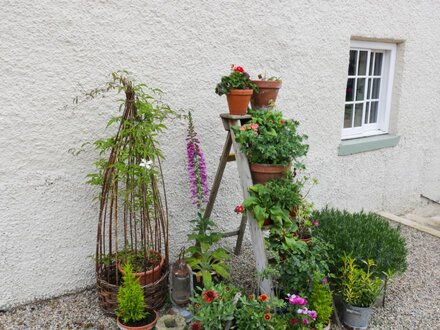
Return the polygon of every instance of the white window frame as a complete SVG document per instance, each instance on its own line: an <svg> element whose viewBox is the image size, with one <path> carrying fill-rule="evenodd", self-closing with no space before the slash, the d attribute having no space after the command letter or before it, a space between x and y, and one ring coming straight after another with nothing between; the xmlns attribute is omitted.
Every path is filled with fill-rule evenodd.
<svg viewBox="0 0 440 330"><path fill-rule="evenodd" d="M396 44L390 43L363 41L352 40L350 46L350 50L369 50L368 60L370 56L370 52L383 52L384 54L382 62L382 80L380 85L377 123L371 124L364 124L364 115L362 118L362 126L360 127L344 128L344 119L342 123L342 130L341 139L343 140L384 134L388 134L393 84L396 59ZM367 90L369 73L369 67L367 66L366 75L365 88ZM354 96L354 101L356 98L356 90L353 90ZM348 69L347 72L347 76L346 83L348 80ZM363 115L365 113L365 109L363 109ZM353 117L355 114L353 110Z"/></svg>

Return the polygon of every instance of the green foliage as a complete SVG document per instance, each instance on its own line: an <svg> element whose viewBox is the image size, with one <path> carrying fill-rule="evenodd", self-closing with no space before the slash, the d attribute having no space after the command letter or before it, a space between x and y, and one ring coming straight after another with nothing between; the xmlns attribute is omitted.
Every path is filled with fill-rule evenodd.
<svg viewBox="0 0 440 330"><path fill-rule="evenodd" d="M218 83L215 89L216 94L221 95L227 94L233 89L241 89L239 90L248 89L252 89L257 92L257 86L251 81L248 73L244 72L238 71L232 65L231 69L231 73L227 76L222 76L220 83Z"/></svg>
<svg viewBox="0 0 440 330"><path fill-rule="evenodd" d="M96 89L86 94L86 98L90 99L108 91L125 92L130 86L135 93L135 113L134 118L123 122L118 140L115 134L95 141L94 146L101 156L95 163L98 172L88 174L88 184L102 186L105 172L110 170L112 175L111 180L117 183L119 196L124 197L131 193L135 194L134 199L122 198L129 211L139 210L142 205L151 203L153 198L150 182L152 176L158 174L157 161L164 157L159 147L157 136L166 129L165 120L177 114L161 100L163 93L160 89L150 87L142 83L138 84L127 78L127 72L119 71L112 74L112 80L103 88ZM118 115L108 119L107 126L120 126L122 117ZM117 150L117 158L113 165L108 164L110 150ZM119 100L119 110L124 108L125 98ZM143 189L145 189L146 199L143 199Z"/></svg>
<svg viewBox="0 0 440 330"><path fill-rule="evenodd" d="M201 322L202 329L209 330L223 330L228 321L233 320L238 296L236 297L238 290L234 287L225 285L220 283L210 287L206 290L199 294L196 293L194 298L192 300L193 304L191 308L194 316L192 320Z"/></svg>
<svg viewBox="0 0 440 330"><path fill-rule="evenodd" d="M292 236L291 240L296 243L291 245L291 248L280 253L280 245L276 243L274 239L267 239L270 254L275 260L274 264L268 266L265 273L272 276L272 278L276 283L278 288L284 290L284 292L293 292L302 295L308 296L311 292L313 282L317 274L329 274L328 263L327 265L328 252L331 248L329 245L318 239L314 238L308 245Z"/></svg>
<svg viewBox="0 0 440 330"><path fill-rule="evenodd" d="M407 264L406 260L407 252L404 239L400 234L400 228L392 228L386 220L376 214L360 212L361 213L352 213L326 208L313 214L314 218L320 221L320 225L314 231L314 235L322 239L331 244L334 248L329 254L331 265L331 272L338 276L342 267L341 255L347 254L358 260L366 260L371 259L375 260L376 265L375 270L376 274L389 273L396 273L405 271Z"/></svg>
<svg viewBox="0 0 440 330"><path fill-rule="evenodd" d="M315 323L315 328L320 329L324 328L328 323L332 315L333 309L333 298L329 286L326 281L325 277L315 274L315 276L312 285L312 291L308 299L310 308L316 311L318 315L317 319Z"/></svg>
<svg viewBox="0 0 440 330"><path fill-rule="evenodd" d="M211 287L212 283L212 277L211 273L214 272L226 279L230 278L229 270L225 262L230 258L229 253L223 248L214 249L211 247L221 239L221 234L213 231L212 229L216 224L208 218L204 218L199 212L198 219L191 221L196 224L194 233L188 235L188 240L195 240L196 244L188 248L186 251L192 255L186 258L187 263L191 266L192 269L197 275L202 276L204 287Z"/></svg>
<svg viewBox="0 0 440 330"><path fill-rule="evenodd" d="M116 312L118 317L122 319L123 323L125 324L132 321L135 322L143 319L147 317L146 306L144 299L143 291L139 283L139 279L135 277L132 268L130 264L126 264L122 267L125 273L123 277L123 285L119 288L117 296L118 306Z"/></svg>
<svg viewBox="0 0 440 330"><path fill-rule="evenodd" d="M378 277L373 275L372 268L374 265L374 261L370 259L366 261L362 261L365 265L365 270L358 266L355 259L350 256L345 255L342 259L343 265L340 285L339 288L339 292L345 302L354 306L363 307L371 307L377 299L381 289L383 281Z"/></svg>
<svg viewBox="0 0 440 330"><path fill-rule="evenodd" d="M253 295L248 296L242 295L239 300L237 309L235 315L235 323L237 329L247 329L251 330L270 329L278 329L276 320L277 316L275 313L275 309L281 309L285 304L282 300L275 298L271 301L269 297L261 295L257 298Z"/></svg>
<svg viewBox="0 0 440 330"><path fill-rule="evenodd" d="M297 131L299 125L299 121L289 120L283 120L281 112L272 110L270 111L259 110L251 113L253 118L247 123L240 127L236 126L232 127L237 142L241 144L241 150L245 153L248 158L250 163L286 165L293 161L296 168L300 169L305 168L303 164L299 162L299 159L307 154L308 149L308 145L303 142L307 139L307 135L300 135Z"/></svg>
<svg viewBox="0 0 440 330"><path fill-rule="evenodd" d="M289 215L290 210L301 204L302 200L301 190L304 185L304 181L300 180L294 180L290 172L287 177L275 179L264 184L257 184L249 188L250 196L242 203L246 210L253 212L254 215L260 227L262 227L265 220L270 219L273 221L275 226L283 227L284 223L291 222Z"/></svg>

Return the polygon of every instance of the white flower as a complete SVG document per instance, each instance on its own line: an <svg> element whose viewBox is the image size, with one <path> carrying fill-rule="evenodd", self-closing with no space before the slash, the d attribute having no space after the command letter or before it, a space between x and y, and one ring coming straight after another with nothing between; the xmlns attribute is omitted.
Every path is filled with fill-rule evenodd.
<svg viewBox="0 0 440 330"><path fill-rule="evenodd" d="M151 170L153 163L153 161L151 160L142 159L139 165L140 166L146 168L147 170Z"/></svg>

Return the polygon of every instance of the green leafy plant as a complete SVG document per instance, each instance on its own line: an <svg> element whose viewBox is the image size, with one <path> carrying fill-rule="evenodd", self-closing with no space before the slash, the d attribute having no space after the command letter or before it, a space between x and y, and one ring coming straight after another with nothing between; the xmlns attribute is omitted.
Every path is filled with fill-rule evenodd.
<svg viewBox="0 0 440 330"><path fill-rule="evenodd" d="M329 257L331 272L338 277L343 265L340 256L346 254L351 256L359 260L366 260L371 259L375 260L376 265L374 269L375 273L380 276L384 273L397 273L405 271L407 264L406 260L407 252L404 239L400 233L400 227L392 228L388 222L378 215L371 213L351 213L334 209L326 208L320 211L314 212L313 218L319 221L319 227L314 229L314 235L329 243L333 246L333 250L329 252Z"/></svg>
<svg viewBox="0 0 440 330"><path fill-rule="evenodd" d="M262 110L251 112L253 118L248 122L240 127L236 126L232 127L237 142L241 144L241 150L245 153L248 158L250 163L257 164L264 164L287 165L293 161L296 168L301 169L305 166L298 160L307 154L308 149L308 145L304 143L308 136L297 133L299 122L292 120L284 120L281 112L273 110L272 111Z"/></svg>
<svg viewBox="0 0 440 330"><path fill-rule="evenodd" d="M139 321L146 318L149 315L146 311L146 305L144 299L144 294L138 280L135 276L132 269L131 265L127 263L122 267L125 273L123 277L123 285L119 288L117 296L118 306L116 310L117 316L126 324L129 322L134 322Z"/></svg>
<svg viewBox="0 0 440 330"><path fill-rule="evenodd" d="M290 172L286 177L280 178L270 181L265 184L257 184L249 188L250 196L242 203L245 209L253 213L260 227L262 227L266 219L271 219L275 226L283 227L284 223L291 222L289 215L290 211L301 204L302 200L301 190L304 185L304 181L294 179Z"/></svg>
<svg viewBox="0 0 440 330"><path fill-rule="evenodd" d="M312 289L311 293L309 297L309 302L310 308L316 311L318 315L316 320L314 323L314 327L319 330L327 326L329 322L332 315L333 309L333 299L331 290L327 281L326 277L319 274L315 274L314 279L312 285Z"/></svg>
<svg viewBox="0 0 440 330"><path fill-rule="evenodd" d="M316 274L329 274L328 263L327 265L328 252L331 247L321 240L313 238L311 242L307 244L293 237L287 249L281 244L270 237L266 240L270 256L274 257L274 262L266 268L263 276L271 276L277 287L278 291L291 292L307 296L311 293L313 280L315 280Z"/></svg>
<svg viewBox="0 0 440 330"><path fill-rule="evenodd" d="M356 259L350 256L345 255L342 257L343 265L341 276L341 280L339 288L339 292L343 300L350 305L361 307L371 307L376 300L381 290L383 282L379 277L374 275L371 268L375 265L373 260L371 259L362 262L365 266L365 270L356 264Z"/></svg>
<svg viewBox="0 0 440 330"><path fill-rule="evenodd" d="M193 317L194 323L198 324L198 329L221 330L225 329L226 323L234 319L234 314L236 310L236 305L240 296L240 294L235 287L219 283L205 290L199 294L196 293L195 296L192 300L193 304L191 308L194 316Z"/></svg>
<svg viewBox="0 0 440 330"><path fill-rule="evenodd" d="M231 65L231 73L227 76L222 76L220 83L217 84L215 91L218 95L222 95L227 94L233 89L252 89L256 92L258 90L256 86L250 79L249 75L241 66L237 66Z"/></svg>
<svg viewBox="0 0 440 330"><path fill-rule="evenodd" d="M275 311L284 307L285 304L282 300L275 298L271 300L269 296L262 294L256 298L254 295L242 295L238 303L235 315L235 324L237 329L247 329L251 330L268 329L278 329L276 320L278 316L276 315Z"/></svg>

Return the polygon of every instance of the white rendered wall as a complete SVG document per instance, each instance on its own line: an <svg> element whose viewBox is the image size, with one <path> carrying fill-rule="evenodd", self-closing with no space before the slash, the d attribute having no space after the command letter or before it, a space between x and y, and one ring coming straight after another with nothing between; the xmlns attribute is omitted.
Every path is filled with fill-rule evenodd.
<svg viewBox="0 0 440 330"><path fill-rule="evenodd" d="M439 122L440 86L440 2L408 0L396 1L143 1L65 1L0 1L0 133L0 309L41 298L63 294L94 283L94 263L89 257L94 251L98 207L92 200L96 190L85 184L85 175L93 170L92 164L97 155L91 150L75 158L67 150L103 135L106 119L117 110L108 102L93 102L74 111L62 109L82 87L90 89L105 81L111 71L122 68L133 72L138 79L167 91L167 99L174 108L193 108L195 123L204 147L211 183L214 176L225 135L218 114L226 111L226 98L214 95L214 87L222 74L226 74L231 63L244 66L254 76L262 72L283 77L279 106L286 115L300 120L303 132L309 134L310 151L307 161L308 169L320 182L311 195L318 206L328 205L353 210L387 210L396 213L420 204L419 193L430 193L432 198L440 198L440 126ZM337 156L343 112L350 37L400 40L392 110L392 131L402 136L397 147L343 157ZM190 204L185 168L185 123L175 122L162 138L171 218L171 245L175 252L185 240L194 210ZM234 165L228 165L213 216L223 230L235 228L240 220L232 211L241 200Z"/></svg>

